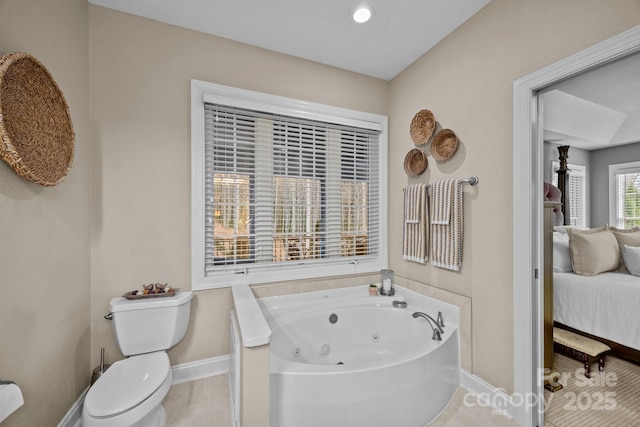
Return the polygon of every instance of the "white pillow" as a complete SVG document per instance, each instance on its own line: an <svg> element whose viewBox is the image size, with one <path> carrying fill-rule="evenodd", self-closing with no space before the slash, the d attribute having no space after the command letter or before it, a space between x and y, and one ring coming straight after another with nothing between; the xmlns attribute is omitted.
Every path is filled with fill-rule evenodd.
<svg viewBox="0 0 640 427"><path fill-rule="evenodd" d="M622 253L623 247L625 245L635 247L640 246L640 228L636 227L629 229L618 229L614 227L608 227L613 233L617 240L619 245L620 253ZM620 259L620 269L623 270L626 268L624 259L622 256Z"/></svg>
<svg viewBox="0 0 640 427"><path fill-rule="evenodd" d="M626 267L631 274L635 276L640 276L640 247L636 247L632 246L624 245L622 255Z"/></svg>
<svg viewBox="0 0 640 427"><path fill-rule="evenodd" d="M573 272L569 248L569 235L565 232L553 232L553 272Z"/></svg>

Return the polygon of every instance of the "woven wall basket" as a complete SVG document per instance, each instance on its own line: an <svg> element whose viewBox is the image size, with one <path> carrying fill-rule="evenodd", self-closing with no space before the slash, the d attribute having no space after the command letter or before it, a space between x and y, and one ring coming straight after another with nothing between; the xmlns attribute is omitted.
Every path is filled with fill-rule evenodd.
<svg viewBox="0 0 640 427"><path fill-rule="evenodd" d="M431 145L431 155L438 161L443 161L448 159L455 154L458 148L459 141L455 133L450 129L443 129L437 133L434 138Z"/></svg>
<svg viewBox="0 0 640 427"><path fill-rule="evenodd" d="M415 177L420 175L427 169L428 165L428 161L425 155L420 149L414 148L408 152L405 158L404 163L404 169L406 174L410 177Z"/></svg>
<svg viewBox="0 0 640 427"><path fill-rule="evenodd" d="M54 186L63 180L70 170L74 154L74 133L68 106L62 93L49 72L37 59L26 53L10 53L0 57L0 155L15 171L19 175L28 180L44 186Z"/></svg>
<svg viewBox="0 0 640 427"><path fill-rule="evenodd" d="M432 135L436 126L436 122L433 113L428 110L420 110L414 117L410 125L410 135L413 141L417 145L421 145L426 143Z"/></svg>

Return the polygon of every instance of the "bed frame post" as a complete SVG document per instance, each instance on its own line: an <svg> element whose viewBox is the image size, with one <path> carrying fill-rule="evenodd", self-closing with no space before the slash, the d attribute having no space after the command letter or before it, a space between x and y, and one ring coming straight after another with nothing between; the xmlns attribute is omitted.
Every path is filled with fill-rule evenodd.
<svg viewBox="0 0 640 427"><path fill-rule="evenodd" d="M557 171L558 179L558 187L562 195L561 201L562 205L561 207L564 218L564 225L571 225L570 211L569 184L569 178L570 170L567 166L568 151L571 146L565 145L567 146L558 146L560 164Z"/></svg>

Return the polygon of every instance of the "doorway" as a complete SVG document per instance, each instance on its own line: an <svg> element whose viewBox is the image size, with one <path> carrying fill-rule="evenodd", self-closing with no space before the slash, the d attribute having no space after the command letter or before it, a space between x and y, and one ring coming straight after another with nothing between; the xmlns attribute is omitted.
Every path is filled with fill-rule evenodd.
<svg viewBox="0 0 640 427"><path fill-rule="evenodd" d="M543 297L542 274L543 247L542 242L542 215L543 149L541 123L538 112L538 95L541 90L558 82L607 63L640 51L640 25L621 34L513 82L513 251L514 315L514 394L520 398L512 400L523 403L512 407L512 414L517 422L528 427L543 426L544 393L541 373L543 357L542 329L543 325L542 306Z"/></svg>

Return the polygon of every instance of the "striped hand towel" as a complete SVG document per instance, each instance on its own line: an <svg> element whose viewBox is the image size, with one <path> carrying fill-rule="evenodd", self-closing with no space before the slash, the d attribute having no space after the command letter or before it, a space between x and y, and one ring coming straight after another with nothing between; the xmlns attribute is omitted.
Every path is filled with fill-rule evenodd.
<svg viewBox="0 0 640 427"><path fill-rule="evenodd" d="M403 241L403 259L424 264L428 259L429 237L429 214L427 185L419 183L405 187L404 192L404 218Z"/></svg>
<svg viewBox="0 0 640 427"><path fill-rule="evenodd" d="M431 217L431 252L432 264L437 267L455 271L459 271L462 263L463 225L463 200L462 181L455 179L446 179L434 182L431 187L431 204L432 208Z"/></svg>

